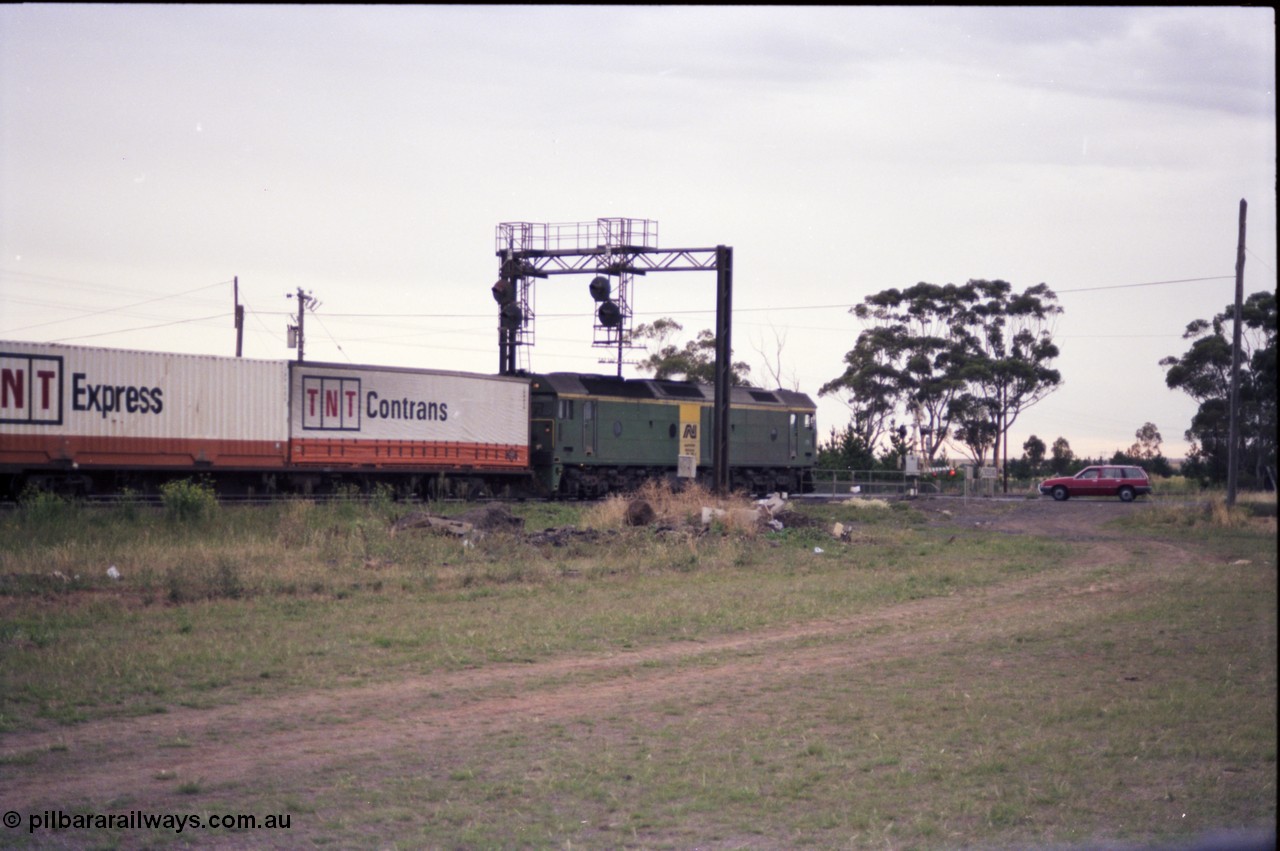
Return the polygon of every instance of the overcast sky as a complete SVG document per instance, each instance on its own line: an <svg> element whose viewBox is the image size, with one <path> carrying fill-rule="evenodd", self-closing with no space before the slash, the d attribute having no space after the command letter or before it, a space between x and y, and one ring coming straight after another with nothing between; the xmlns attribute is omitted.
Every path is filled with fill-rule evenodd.
<svg viewBox="0 0 1280 851"><path fill-rule="evenodd" d="M1065 308L1055 327L1064 386L1013 425L1011 455L1029 435L1067 438L1079 456L1127 448L1145 421L1158 425L1167 456L1180 457L1195 403L1165 386L1160 358L1186 351L1185 324L1220 312L1232 301L1240 200L1249 202L1245 293L1276 289L1275 19L1272 8L601 7L70 5L0 5L0 339L233 355L232 278L248 310L245 356L287 360L286 327L299 286L322 301L307 323L307 359L489 372L497 370L495 226L504 222L577 222L618 216L657 221L659 248L734 247L734 349L760 382L780 343L785 382L811 394L839 373L861 327L847 308L888 287L1002 278L1019 290L1046 282ZM615 372L594 347L586 275L537 283L535 341L521 363L539 371ZM676 317L689 337L714 325L714 273L637 277L631 300L637 323ZM849 419L839 400L821 400L822 434Z"/></svg>

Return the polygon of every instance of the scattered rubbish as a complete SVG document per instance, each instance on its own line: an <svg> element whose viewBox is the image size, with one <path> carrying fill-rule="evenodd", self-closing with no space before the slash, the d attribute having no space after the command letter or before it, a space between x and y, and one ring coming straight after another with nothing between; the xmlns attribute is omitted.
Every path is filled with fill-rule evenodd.
<svg viewBox="0 0 1280 851"><path fill-rule="evenodd" d="M112 565L107 569L106 574L110 579L115 580L119 580L121 576L120 573L115 565Z"/></svg>
<svg viewBox="0 0 1280 851"><path fill-rule="evenodd" d="M423 512L414 512L392 523L390 530L391 535L410 529L424 529L441 534L449 534L459 537L506 529L513 530L523 529L523 519L512 515L506 505L490 504L466 512L456 517L448 518Z"/></svg>
<svg viewBox="0 0 1280 851"><path fill-rule="evenodd" d="M825 551L820 547L815 547L814 549L814 553L817 554L823 554Z"/></svg>
<svg viewBox="0 0 1280 851"><path fill-rule="evenodd" d="M491 503L465 512L457 517L458 521L469 523L479 530L484 531L497 531L503 529L522 529L524 525L524 520L512 514L505 504L498 503Z"/></svg>
<svg viewBox="0 0 1280 851"><path fill-rule="evenodd" d="M724 509L708 506L702 507L701 522L703 527L709 527L713 521L719 520L730 526L741 528L759 527L779 531L786 528L781 516L790 514L787 509L787 493L775 492L755 502L755 508L738 508Z"/></svg>
<svg viewBox="0 0 1280 851"><path fill-rule="evenodd" d="M442 534L450 534L460 537L464 537L475 531L475 527L471 524L459 520L441 517L421 512L415 512L399 519L391 527L390 532L392 536L401 531L412 529L423 529Z"/></svg>
<svg viewBox="0 0 1280 851"><path fill-rule="evenodd" d="M826 522L809 515L795 512L788 509L782 511L775 515L774 519L789 529L808 528L825 528Z"/></svg>
<svg viewBox="0 0 1280 851"><path fill-rule="evenodd" d="M760 509L745 509L737 508L728 510L703 506L701 515L703 527L709 527L713 521L719 520L729 526L739 528L750 528L765 524L771 519L768 512Z"/></svg>
<svg viewBox="0 0 1280 851"><path fill-rule="evenodd" d="M758 506L767 511L770 517L775 517L786 508L786 494L774 493L767 497L756 502Z"/></svg>
<svg viewBox="0 0 1280 851"><path fill-rule="evenodd" d="M833 538L844 543L851 543L853 539L853 535L854 527L837 521L833 523L829 530L829 532Z"/></svg>

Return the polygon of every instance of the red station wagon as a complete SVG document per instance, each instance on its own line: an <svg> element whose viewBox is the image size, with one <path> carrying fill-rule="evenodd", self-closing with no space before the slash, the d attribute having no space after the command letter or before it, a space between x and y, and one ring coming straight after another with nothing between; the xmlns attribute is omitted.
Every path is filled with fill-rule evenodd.
<svg viewBox="0 0 1280 851"><path fill-rule="evenodd" d="M1142 495L1148 495L1153 491L1146 472L1141 467L1115 465L1090 466L1072 477L1059 477L1046 480L1039 485L1041 495L1051 495L1055 500L1064 501L1071 497L1096 496L1119 497L1122 501L1129 502Z"/></svg>

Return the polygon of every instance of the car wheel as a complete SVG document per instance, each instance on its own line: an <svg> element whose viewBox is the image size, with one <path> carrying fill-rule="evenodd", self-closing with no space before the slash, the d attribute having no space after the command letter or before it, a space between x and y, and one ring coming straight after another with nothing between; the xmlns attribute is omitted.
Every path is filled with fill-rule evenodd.
<svg viewBox="0 0 1280 851"><path fill-rule="evenodd" d="M1135 498L1135 494L1132 488L1128 487L1122 487L1117 494L1122 502L1132 502Z"/></svg>
<svg viewBox="0 0 1280 851"><path fill-rule="evenodd" d="M1069 494L1067 489L1063 486L1057 486L1052 489L1051 493L1054 500L1059 501L1064 501L1068 499Z"/></svg>

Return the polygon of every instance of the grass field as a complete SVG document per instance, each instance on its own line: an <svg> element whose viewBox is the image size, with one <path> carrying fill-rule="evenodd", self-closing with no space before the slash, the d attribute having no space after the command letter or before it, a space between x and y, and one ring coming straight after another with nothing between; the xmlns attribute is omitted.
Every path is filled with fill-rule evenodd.
<svg viewBox="0 0 1280 851"><path fill-rule="evenodd" d="M793 507L783 531L693 523L697 504L660 505L658 526L624 527L618 505L517 505L525 531L453 536L391 526L409 510L386 499L222 509L193 493L174 494L163 509L86 509L45 497L0 517L0 809L18 814L18 828L0 828L0 847L557 848L997 848L1148 845L1191 839L1216 830L1274 830L1276 799L1276 501L1240 504L929 500ZM35 828L31 819L129 813L288 816L288 829ZM849 530L841 541L827 531L838 520ZM573 525L574 535L537 535Z"/></svg>

